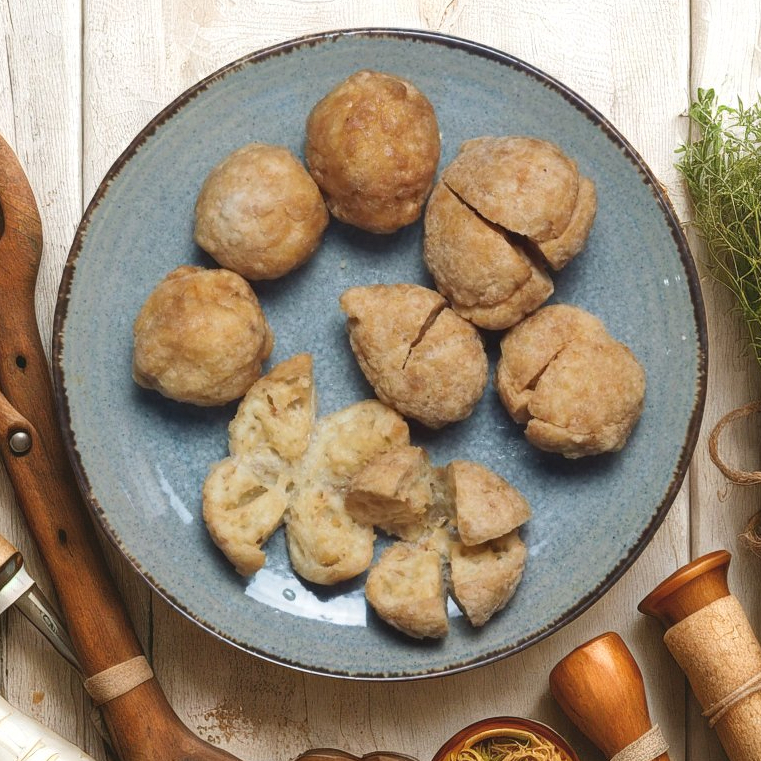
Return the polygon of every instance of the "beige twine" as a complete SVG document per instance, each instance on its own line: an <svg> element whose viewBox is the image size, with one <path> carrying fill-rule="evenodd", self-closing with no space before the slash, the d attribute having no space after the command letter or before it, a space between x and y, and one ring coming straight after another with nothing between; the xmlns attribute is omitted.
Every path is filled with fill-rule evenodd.
<svg viewBox="0 0 761 761"><path fill-rule="evenodd" d="M709 727L713 728L718 721L723 717L730 708L740 701L761 690L761 672L751 678L746 682L728 695L715 703L701 714L708 719Z"/></svg>
<svg viewBox="0 0 761 761"><path fill-rule="evenodd" d="M96 674L85 680L84 686L97 707L125 694L141 684L153 678L153 671L144 656L138 656L129 660L116 665Z"/></svg>
<svg viewBox="0 0 761 761"><path fill-rule="evenodd" d="M668 744L663 736L658 724L655 724L651 729L636 740L613 756L609 761L652 761L668 751Z"/></svg>
<svg viewBox="0 0 761 761"><path fill-rule="evenodd" d="M736 420L761 411L761 401L754 401L734 410L722 417L712 431L709 437L709 451L712 461L729 480L740 485L751 485L761 483L761 471L745 471L732 468L723 461L719 453L719 438L725 427L730 423Z"/></svg>

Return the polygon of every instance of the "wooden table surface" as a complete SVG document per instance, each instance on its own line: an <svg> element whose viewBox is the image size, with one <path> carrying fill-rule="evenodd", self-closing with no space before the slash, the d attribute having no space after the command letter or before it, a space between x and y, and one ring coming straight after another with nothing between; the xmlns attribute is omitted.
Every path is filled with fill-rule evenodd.
<svg viewBox="0 0 761 761"><path fill-rule="evenodd" d="M362 26L388 26L433 29L486 43L528 61L573 88L611 119L644 157L666 188L683 220L690 216L672 152L686 134L685 108L698 86L714 86L724 98L753 98L761 87L761 8L756 0L261 0L0 0L0 133L15 147L39 200L46 242L36 304L44 340L48 346L59 277L79 218L105 172L137 131L161 108L190 85L232 59L273 43L315 31ZM525 715L548 722L568 737L584 759L602 758L568 723L548 694L547 680L550 667L579 643L610 629L620 632L632 649L645 676L652 713L670 742L672 761L725 758L661 640L659 625L635 612L637 602L676 567L707 551L725 547L735 554L730 580L757 631L761 631L761 563L740 546L738 535L761 503L761 489L730 486L709 461L706 436L722 413L759 395L759 370L743 353L743 328L731 314L728 295L704 277L710 334L710 376L703 430L687 480L662 527L637 563L602 600L568 627L523 654L459 675L413 683L369 684L305 675L247 656L206 635L159 600L113 551L108 555L154 669L178 714L194 731L245 759L284 761L313 746L334 746L359 754L378 749L400 750L426 761L446 738L472 720L499 714ZM0 694L102 760L105 752L89 720L90 706L77 679L24 619L12 609L0 623ZM4 475L0 471L0 530L21 547L34 573L47 584ZM726 437L725 455L742 464L757 466L758 425L734 428ZM692 236L693 249L699 259L703 250Z"/></svg>

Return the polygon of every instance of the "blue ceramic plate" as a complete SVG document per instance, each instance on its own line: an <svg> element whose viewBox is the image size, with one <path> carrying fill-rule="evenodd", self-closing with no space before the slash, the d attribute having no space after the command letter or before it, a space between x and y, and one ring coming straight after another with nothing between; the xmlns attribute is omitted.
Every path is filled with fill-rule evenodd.
<svg viewBox="0 0 761 761"><path fill-rule="evenodd" d="M106 533L154 588L180 611L223 639L267 659L314 672L361 678L410 678L465 669L521 650L567 623L604 594L648 543L672 502L693 451L704 401L706 354L704 314L694 266L672 208L642 160L602 116L564 86L516 59L473 43L429 33L386 30L361 30L320 35L276 46L228 66L182 95L143 130L106 176L80 224L61 285L55 326L55 381L68 448L84 494ZM556 277L555 301L579 305L602 318L614 336L630 346L646 368L648 385L644 414L623 453L571 462L533 449L503 410L491 385L470 419L433 434L413 426L413 440L428 447L436 463L462 458L481 461L514 483L529 498L535 516L523 532L530 554L524 579L511 603L481 630L472 629L451 605L451 632L443 642L417 642L396 633L369 611L363 596L363 577L330 589L302 583L291 571L281 531L267 544L267 566L250 581L237 575L208 537L201 516L200 489L210 463L226 456L226 427L236 408L204 409L174 403L137 387L131 380L131 326L145 298L169 270L186 263L214 265L192 241L194 200L208 171L230 151L253 140L284 145L302 154L305 119L313 104L334 85L361 67L389 71L411 79L430 98L443 134L442 167L454 157L462 140L486 134L531 135L557 142L597 184L600 208L585 252ZM255 286L277 340L271 364L304 350L313 353L322 415L372 395L349 349L338 297L348 286L381 282L432 283L421 261L421 223L390 236L375 236L332 221L322 246L310 263L279 281ZM486 336L493 370L499 335Z"/></svg>

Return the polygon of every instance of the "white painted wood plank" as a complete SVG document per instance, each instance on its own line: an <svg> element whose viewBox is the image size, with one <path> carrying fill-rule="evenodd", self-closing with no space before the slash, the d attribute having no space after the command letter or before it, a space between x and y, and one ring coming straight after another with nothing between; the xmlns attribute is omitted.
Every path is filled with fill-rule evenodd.
<svg viewBox="0 0 761 761"><path fill-rule="evenodd" d="M37 311L45 348L49 352L54 303L62 266L81 211L80 134L80 6L65 0L7 0L0 4L0 131L14 147L35 191L42 219L45 243L37 296ZM9 701L92 753L101 753L101 747L88 720L89 702L84 700L78 679L26 620L12 610L0 624L2 668L0 688ZM5 473L0 468L0 531L14 541L24 554L30 570L49 594L51 587L16 506Z"/></svg>
<svg viewBox="0 0 761 761"><path fill-rule="evenodd" d="M761 374L755 361L744 353L746 342L745 328L739 319L730 314L733 304L731 294L705 276L703 282L709 317L710 350L708 399L702 435L693 467L692 551L694 557L716 549L728 549L733 555L729 584L743 604L757 633L761 633L761 605L758 593L760 565L737 540L749 518L761 508L761 489L757 487L740 487L729 484L711 462L707 450L707 437L716 422L728 411L761 396ZM738 95L750 103L761 90L761 11L757 3L740 0L692 0L692 66L691 83L693 94L701 87L713 87L723 102L733 103ZM737 466L757 469L759 465L759 422L757 418L729 430L722 440L722 455ZM713 731L708 729L696 701L690 696L688 719L689 743L692 757L723 761L725 757ZM695 234L690 241L700 258L705 250Z"/></svg>
<svg viewBox="0 0 761 761"><path fill-rule="evenodd" d="M621 6L611 0L590 2L583 13L560 1L542 4L482 2L367 3L291 2L188 3L171 0L159 6L146 0L128 7L102 0L88 0L86 6L85 187L88 196L109 164L148 118L187 86L229 60L269 43L321 29L369 25L432 27L499 47L534 63L574 87L617 123L671 189L675 189L671 155L688 87L689 16L686 0ZM367 685L300 675L247 657L211 639L156 600L154 620L155 668L179 714L199 733L245 757L288 758L310 746L333 745L359 753L381 748L402 750L425 759L453 732L471 720L504 712L538 716L566 731L588 759L601 757L571 729L546 693L549 667L579 643L608 629L620 630L639 659L649 687L653 712L674 744L673 761L683 759L683 680L659 641L661 633L634 612L639 598L688 557L687 495L683 491L666 524L634 569L599 605L561 633L527 653L494 666L449 678L411 684Z"/></svg>

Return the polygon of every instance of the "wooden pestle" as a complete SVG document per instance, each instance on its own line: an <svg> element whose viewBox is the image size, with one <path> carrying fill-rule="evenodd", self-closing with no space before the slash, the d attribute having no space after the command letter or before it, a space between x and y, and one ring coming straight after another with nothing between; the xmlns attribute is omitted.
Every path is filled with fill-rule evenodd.
<svg viewBox="0 0 761 761"><path fill-rule="evenodd" d="M756 691L757 679L761 671L761 647L739 602L732 596L727 583L727 573L731 555L725 551L717 551L706 555L679 569L651 592L638 606L641 612L658 618L667 629L664 641L686 675L708 719L713 717L714 727L730 761L747 761L761 758L761 692Z"/></svg>
<svg viewBox="0 0 761 761"><path fill-rule="evenodd" d="M578 728L610 759L652 728L641 671L625 643L618 634L608 631L575 649L554 667L549 676L551 692L563 710ZM656 761L670 761L666 753L657 757Z"/></svg>

